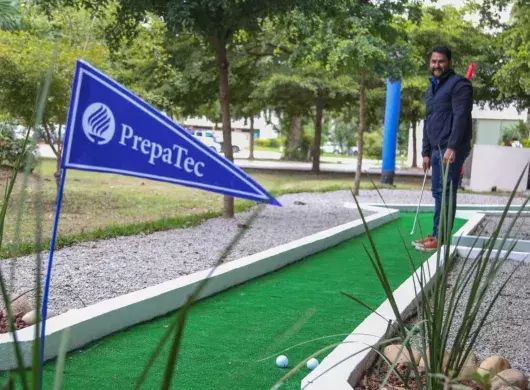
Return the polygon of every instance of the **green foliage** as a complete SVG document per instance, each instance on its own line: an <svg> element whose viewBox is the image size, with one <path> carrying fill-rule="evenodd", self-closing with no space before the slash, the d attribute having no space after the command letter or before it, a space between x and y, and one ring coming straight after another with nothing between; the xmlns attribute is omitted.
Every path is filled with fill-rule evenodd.
<svg viewBox="0 0 530 390"><path fill-rule="evenodd" d="M419 122L425 116L425 103L424 99L426 90L429 82L427 78L428 77L416 76L405 77L402 83L401 105L400 116L400 120L408 124Z"/></svg>
<svg viewBox="0 0 530 390"><path fill-rule="evenodd" d="M367 156L374 157L380 159L382 156L382 149L383 137L381 131L376 131L378 132L365 133L364 138L365 146L364 144L364 149Z"/></svg>
<svg viewBox="0 0 530 390"><path fill-rule="evenodd" d="M20 24L20 17L18 1L14 0L0 0L0 30L7 30L16 29Z"/></svg>
<svg viewBox="0 0 530 390"><path fill-rule="evenodd" d="M490 390L491 388L491 382L492 376L490 373L486 373L482 374L478 372L474 372L471 377L482 389L486 390Z"/></svg>
<svg viewBox="0 0 530 390"><path fill-rule="evenodd" d="M283 145L284 141L284 137L276 137L278 138L264 139L259 138L255 139L256 145L263 147L275 148L279 148Z"/></svg>
<svg viewBox="0 0 530 390"><path fill-rule="evenodd" d="M2 73L0 80L0 93L3 97L0 101L0 112L9 113L11 117L20 119L23 125L28 126L32 125L34 114L33 107L39 93L39 87L46 74L52 54L56 44L51 37L40 36L28 31L0 31L0 66ZM106 54L105 48L99 45L90 45L84 50L70 44L67 38L56 38L58 49L57 63L54 70L51 89L44 115L44 124L65 124L66 116L75 66L77 58L83 58L95 65L105 69L104 62Z"/></svg>
<svg viewBox="0 0 530 390"><path fill-rule="evenodd" d="M355 132L353 123L346 123L344 120L340 119L339 120L335 120L331 126L332 128L328 136L328 139L331 143L338 144L341 149L342 150L348 147L356 146L356 139Z"/></svg>
<svg viewBox="0 0 530 390"><path fill-rule="evenodd" d="M186 61L188 66L198 66L188 46L187 52L191 55L185 55L182 45L197 43L187 37L179 37L169 38L166 25L158 16L148 15L148 25L138 25L138 38L127 45L123 45L113 54L112 67L112 73L116 79L154 106L167 113L178 115L174 107L188 107L184 102L198 103L190 96L192 92L196 95L204 95L206 91L197 90L191 91L189 86L185 82L182 72L183 67L175 66L176 54L180 60L179 65ZM195 47L195 53L205 54Z"/></svg>
<svg viewBox="0 0 530 390"><path fill-rule="evenodd" d="M512 10L511 22L506 30L500 34L498 46L503 54L503 63L499 70L494 76L495 83L500 90L503 98L515 102L519 109L530 108L530 32L528 27L530 24L530 8L527 0L515 0Z"/></svg>
<svg viewBox="0 0 530 390"><path fill-rule="evenodd" d="M33 153L36 149L27 144L24 138L17 138L14 129L17 123L13 121L6 122L0 122L0 167L3 166L14 168L17 166L20 156L22 156L22 161L19 169L23 170L27 165L31 172L37 164L36 158L30 158L29 155Z"/></svg>
<svg viewBox="0 0 530 390"><path fill-rule="evenodd" d="M303 133L305 134L302 135L300 146L300 159L306 159L309 154L309 150L310 151L314 144L314 138L315 138L314 134Z"/></svg>
<svg viewBox="0 0 530 390"><path fill-rule="evenodd" d="M473 77L474 97L475 102L479 104L489 101L495 101L499 99L499 91L493 83L493 76L497 70L501 49L495 43L491 36L485 33L481 28L466 20L466 8L459 10L452 6L446 6L439 8L425 6L423 10L423 15L419 24L408 23L405 27L410 40L410 46L413 50L413 54L417 59L416 63L418 67L413 73L414 77L410 80L406 79L404 84L406 116L411 118L411 112L415 107L408 102L412 97L415 101L420 96L421 78L425 79L431 76L428 64L428 54L433 47L439 45L446 45L451 48L453 55L453 65L457 73L465 75L470 63L475 62L477 66ZM422 81L426 87L426 81Z"/></svg>
<svg viewBox="0 0 530 390"><path fill-rule="evenodd" d="M507 142L510 143L514 137L524 144L522 140L526 140L530 138L530 126L525 123L525 122L521 120L515 125L513 125L505 129L501 134L499 142L503 143Z"/></svg>

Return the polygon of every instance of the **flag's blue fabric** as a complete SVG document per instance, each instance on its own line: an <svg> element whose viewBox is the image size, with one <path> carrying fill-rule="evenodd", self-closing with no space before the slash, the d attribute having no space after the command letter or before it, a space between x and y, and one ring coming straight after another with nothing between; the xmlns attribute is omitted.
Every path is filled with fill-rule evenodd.
<svg viewBox="0 0 530 390"><path fill-rule="evenodd" d="M114 173L169 182L197 188L226 195L279 205L278 201L256 182L237 166L196 138L186 130L136 96L111 78L83 61L77 61L65 135L62 168Z"/></svg>

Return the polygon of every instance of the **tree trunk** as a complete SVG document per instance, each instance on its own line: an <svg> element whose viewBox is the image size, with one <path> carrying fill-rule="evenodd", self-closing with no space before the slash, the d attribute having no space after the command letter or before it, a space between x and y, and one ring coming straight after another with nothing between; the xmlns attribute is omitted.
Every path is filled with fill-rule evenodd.
<svg viewBox="0 0 530 390"><path fill-rule="evenodd" d="M312 168L312 172L319 173L320 165L320 154L322 130L322 124L324 105L324 100L321 92L319 91L317 94L316 106L315 125L315 133L313 149L312 157L313 155Z"/></svg>
<svg viewBox="0 0 530 390"><path fill-rule="evenodd" d="M412 166L413 168L417 168L417 136L416 132L417 126L417 121L413 119L412 124L412 141L413 145L412 150L413 155L412 158Z"/></svg>
<svg viewBox="0 0 530 390"><path fill-rule="evenodd" d="M54 175L56 180L56 185L57 193L58 195L60 185L61 169L61 163L62 151L63 147L61 138L62 134L62 125L59 125L58 136L57 146L56 163L56 171Z"/></svg>
<svg viewBox="0 0 530 390"><path fill-rule="evenodd" d="M212 36L212 44L216 52L217 65L219 76L219 99L221 110L222 123L223 141L223 149L225 157L230 161L233 161L233 154L231 134L230 101L228 78L228 73L229 63L227 58L226 41L224 38L220 38L216 30ZM224 218L234 218L234 198L229 196L224 196Z"/></svg>
<svg viewBox="0 0 530 390"><path fill-rule="evenodd" d="M254 118L255 117L251 116L250 121L250 136L249 155L249 159L252 160L254 159Z"/></svg>
<svg viewBox="0 0 530 390"><path fill-rule="evenodd" d="M361 178L362 162L364 142L363 137L366 125L365 110L365 70L363 69L360 74L359 116L359 123L358 140L357 144L358 148L357 165L355 176L354 187L353 192L357 197L359 194L360 180Z"/></svg>
<svg viewBox="0 0 530 390"><path fill-rule="evenodd" d="M61 132L61 124L59 127L57 146L57 148L53 141L53 133L50 129L46 116L43 115L43 119L42 123L44 130L44 136L47 143L49 145L56 157L56 171L54 174L56 185L56 193L58 194L59 189L60 185L60 178L61 174L60 167L62 149Z"/></svg>
<svg viewBox="0 0 530 390"><path fill-rule="evenodd" d="M286 146L284 152L284 156L283 156L285 160L299 160L304 158L300 154L300 143L303 133L302 125L302 121L301 117L297 115L290 116L289 129L289 134L286 142Z"/></svg>

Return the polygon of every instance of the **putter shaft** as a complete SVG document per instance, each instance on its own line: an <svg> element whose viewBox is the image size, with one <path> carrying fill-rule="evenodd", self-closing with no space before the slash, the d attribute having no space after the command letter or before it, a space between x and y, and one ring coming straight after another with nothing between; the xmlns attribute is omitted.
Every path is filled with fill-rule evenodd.
<svg viewBox="0 0 530 390"><path fill-rule="evenodd" d="M409 235L413 235L414 233L418 215L423 195L425 185L427 176L427 171L426 169L424 176L424 178L421 193L419 201L417 208L415 217L413 225L412 230Z"/></svg>

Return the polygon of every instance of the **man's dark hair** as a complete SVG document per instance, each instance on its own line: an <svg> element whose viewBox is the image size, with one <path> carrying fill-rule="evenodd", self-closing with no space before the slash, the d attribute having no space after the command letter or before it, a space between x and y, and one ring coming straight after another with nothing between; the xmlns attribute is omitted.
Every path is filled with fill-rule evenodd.
<svg viewBox="0 0 530 390"><path fill-rule="evenodd" d="M433 53L437 53L445 55L449 61L452 59L452 53L450 49L446 46L438 46L434 48L433 48L429 54L429 58L431 57Z"/></svg>

